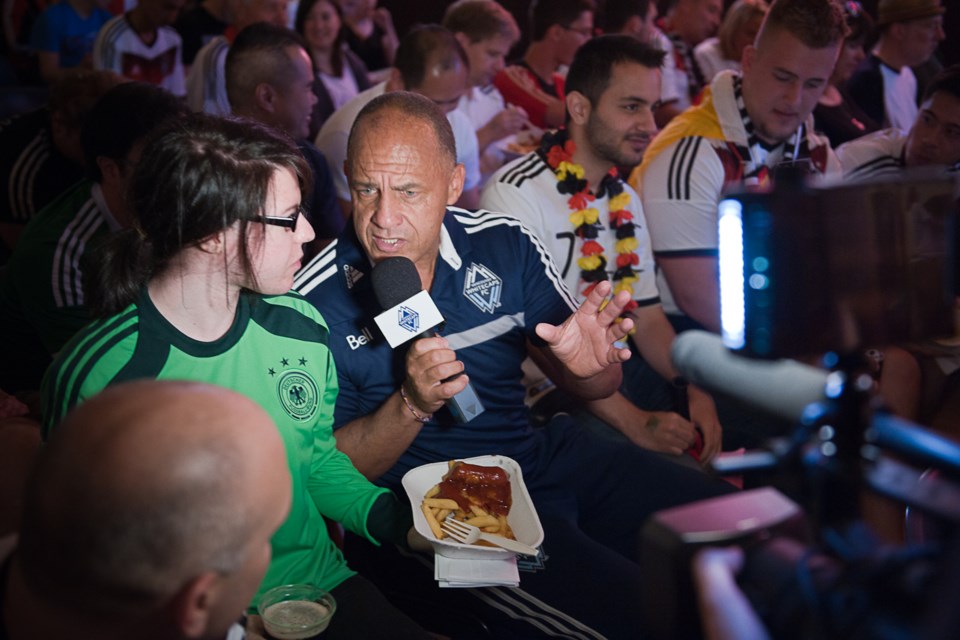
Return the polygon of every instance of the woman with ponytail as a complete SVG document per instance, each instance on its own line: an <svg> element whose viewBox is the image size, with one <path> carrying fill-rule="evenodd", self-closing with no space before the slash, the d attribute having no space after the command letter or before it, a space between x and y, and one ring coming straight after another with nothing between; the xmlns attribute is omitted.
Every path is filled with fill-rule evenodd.
<svg viewBox="0 0 960 640"><path fill-rule="evenodd" d="M135 227L115 239L97 271L95 308L101 317L82 331L64 348L48 371L41 390L44 433L49 434L69 409L107 386L136 378L195 380L217 384L245 394L261 404L273 418L286 444L293 483L293 503L287 520L272 539L273 558L258 592L289 583L313 584L333 593L339 608L328 631L328 637L428 637L417 625L391 606L377 590L350 570L326 530L324 515L371 541L404 543L412 519L393 494L368 482L336 447L331 426L338 387L325 324L317 310L290 289L302 256L302 245L314 237L310 223L301 217L300 199L309 189L309 171L293 142L255 122L194 114L161 132L146 145L132 180L128 198L135 215ZM223 580L244 579L227 567ZM223 506L242 511L243 504Z"/></svg>

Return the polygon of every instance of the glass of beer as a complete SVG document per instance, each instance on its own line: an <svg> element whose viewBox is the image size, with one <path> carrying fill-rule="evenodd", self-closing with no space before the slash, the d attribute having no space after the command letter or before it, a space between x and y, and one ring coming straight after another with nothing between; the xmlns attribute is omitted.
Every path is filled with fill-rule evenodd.
<svg viewBox="0 0 960 640"><path fill-rule="evenodd" d="M333 596L327 592L312 585L299 584L275 587L262 595L258 604L258 611L267 634L275 640L304 640L319 637L326 629L336 609L336 602Z"/></svg>

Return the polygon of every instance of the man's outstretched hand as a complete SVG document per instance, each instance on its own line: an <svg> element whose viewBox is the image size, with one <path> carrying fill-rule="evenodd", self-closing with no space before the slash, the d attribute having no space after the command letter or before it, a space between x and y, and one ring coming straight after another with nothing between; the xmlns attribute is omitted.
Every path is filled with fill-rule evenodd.
<svg viewBox="0 0 960 640"><path fill-rule="evenodd" d="M612 285L607 280L597 284L575 313L560 325L538 324L535 329L537 335L544 340L552 353L575 377L588 378L601 372L610 365L626 361L630 356L630 349L619 343L633 327L633 321L628 318L617 321L630 299L629 293L624 291L615 296L601 309L604 301L611 292Z"/></svg>

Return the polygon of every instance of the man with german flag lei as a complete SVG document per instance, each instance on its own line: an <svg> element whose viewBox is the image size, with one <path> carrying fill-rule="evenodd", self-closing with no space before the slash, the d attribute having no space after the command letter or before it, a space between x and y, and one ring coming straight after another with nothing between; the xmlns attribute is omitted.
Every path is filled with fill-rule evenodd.
<svg viewBox="0 0 960 640"><path fill-rule="evenodd" d="M547 245L569 289L582 300L598 282L611 279L615 291L630 291L633 303L627 312L634 321L633 345L646 362L667 381L677 376L668 354L675 335L660 305L650 241L640 200L635 191L619 179L616 167L637 165L655 129L652 112L660 96L660 67L664 53L627 36L603 36L586 43L577 53L568 73L566 94L567 128L545 134L540 149L508 164L490 179L481 197L482 208L508 212L520 218ZM690 421L673 412L643 411L620 393L588 404L589 411L624 434L632 442L644 448L678 455L690 449L705 463L720 450L721 429L711 397L693 386L689 390Z"/></svg>

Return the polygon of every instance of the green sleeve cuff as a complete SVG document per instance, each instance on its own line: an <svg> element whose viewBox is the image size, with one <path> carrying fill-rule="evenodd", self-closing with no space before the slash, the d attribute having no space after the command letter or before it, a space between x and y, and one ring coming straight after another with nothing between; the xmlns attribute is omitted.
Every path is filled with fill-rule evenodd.
<svg viewBox="0 0 960 640"><path fill-rule="evenodd" d="M409 505L402 503L392 491L378 496L367 516L367 530L376 541L381 543L388 542L407 548L407 533L413 522L412 515Z"/></svg>

